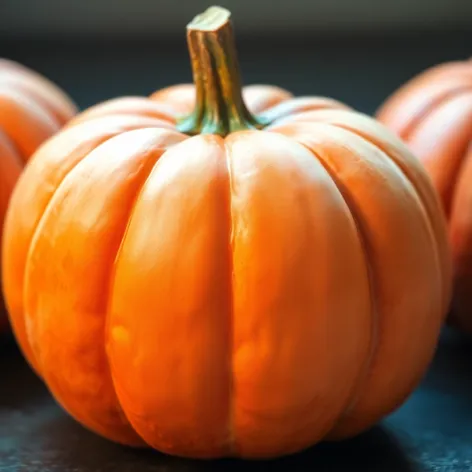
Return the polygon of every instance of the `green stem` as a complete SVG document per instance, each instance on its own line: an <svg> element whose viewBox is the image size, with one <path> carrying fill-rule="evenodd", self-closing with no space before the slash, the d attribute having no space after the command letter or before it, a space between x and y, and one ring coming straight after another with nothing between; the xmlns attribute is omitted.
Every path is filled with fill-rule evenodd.
<svg viewBox="0 0 472 472"><path fill-rule="evenodd" d="M196 17L187 27L187 39L196 91L196 104L193 112L178 123L178 130L190 135L201 134L216 134L225 136L235 131L250 129L259 129L264 126L248 110L243 101L241 80L233 32L231 24L229 11L220 7L211 7L202 14Z"/></svg>

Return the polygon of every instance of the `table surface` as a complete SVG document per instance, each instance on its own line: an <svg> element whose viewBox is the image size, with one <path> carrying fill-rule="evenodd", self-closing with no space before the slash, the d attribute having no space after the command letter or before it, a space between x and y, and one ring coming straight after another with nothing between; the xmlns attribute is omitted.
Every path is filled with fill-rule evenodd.
<svg viewBox="0 0 472 472"><path fill-rule="evenodd" d="M472 470L472 341L448 330L443 333L437 354L422 383L403 406L371 430L354 439L338 443L322 444L296 455L271 461L242 461L236 460L196 461L166 456L153 451L131 449L114 444L86 430L69 417L54 401L42 383L31 371L10 339L0 338L0 349L2 357L2 374L0 386L0 471L51 472L171 472L260 470L296 472L306 471L419 472L468 472Z"/></svg>
<svg viewBox="0 0 472 472"><path fill-rule="evenodd" d="M431 472L472 472L472 342L447 329L443 334L436 357L421 385L401 408L370 431L357 438L340 443L319 445L297 455L273 461L194 461L168 457L152 451L138 451L113 444L87 431L67 416L55 403L41 382L30 370L8 336L0 337L0 472L107 472L150 471L161 472L255 470L296 471ZM269 82L283 86L298 94L319 94L335 97L366 113L373 113L383 98L404 81L425 68L439 62L470 56L471 32L457 35L405 36L375 41L368 38L353 40L320 40L315 43L293 44L274 41L270 47L259 42L242 44L240 56L246 82ZM20 61L44 73L69 91L81 108L111 97L124 94L145 95L162 86L191 79L184 43L175 47L145 43L126 45L106 42L92 45L60 45L40 42L0 41L0 55Z"/></svg>

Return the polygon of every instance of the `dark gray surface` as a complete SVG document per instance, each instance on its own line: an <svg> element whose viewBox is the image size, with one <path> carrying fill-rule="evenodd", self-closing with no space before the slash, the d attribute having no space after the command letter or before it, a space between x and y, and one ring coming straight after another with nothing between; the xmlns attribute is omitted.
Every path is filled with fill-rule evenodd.
<svg viewBox="0 0 472 472"><path fill-rule="evenodd" d="M377 427L355 439L334 444L322 444L297 455L273 461L195 461L169 457L149 450L135 450L115 445L87 431L67 416L54 402L40 381L32 373L10 341L0 339L1 362L0 405L0 471L53 472L177 472L250 470L326 472L336 471L391 472L467 472L472 470L472 343L452 332L445 332L442 338L437 355L422 384L405 404Z"/></svg>

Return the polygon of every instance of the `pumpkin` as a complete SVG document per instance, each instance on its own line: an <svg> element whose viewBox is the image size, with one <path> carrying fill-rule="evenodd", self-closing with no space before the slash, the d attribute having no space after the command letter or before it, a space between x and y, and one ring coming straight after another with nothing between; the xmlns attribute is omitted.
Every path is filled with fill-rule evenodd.
<svg viewBox="0 0 472 472"><path fill-rule="evenodd" d="M0 58L0 243L4 217L12 190L23 167L32 154L42 142L60 129L76 112L75 106L67 96L54 84L37 73L15 62ZM5 326L7 319L3 311L3 302L0 298L0 332Z"/></svg>
<svg viewBox="0 0 472 472"><path fill-rule="evenodd" d="M472 188L471 184L472 172L472 60L443 63L426 70L411 79L387 99L378 110L377 118L403 139L423 164L429 175L440 198L448 223L449 240L452 247L453 273L453 299L450 322L472 334Z"/></svg>
<svg viewBox="0 0 472 472"><path fill-rule="evenodd" d="M376 121L332 99L317 97L294 98L289 92L274 86L241 86L229 11L214 6L187 25L195 85L176 85L153 94L150 98L125 97L99 104L81 114L39 150L15 190L7 217L3 274L13 326L24 353L60 404L80 423L111 440L130 445L145 445L178 456L209 458L225 456L273 457L296 452L324 439L337 440L362 432L403 402L421 378L433 354L449 297L450 265L445 221L437 197L422 167L403 144Z"/></svg>

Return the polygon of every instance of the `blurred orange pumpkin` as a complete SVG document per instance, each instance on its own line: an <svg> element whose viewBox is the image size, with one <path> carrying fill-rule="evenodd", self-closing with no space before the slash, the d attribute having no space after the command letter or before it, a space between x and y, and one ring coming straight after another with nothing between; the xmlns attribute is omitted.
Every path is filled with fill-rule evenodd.
<svg viewBox="0 0 472 472"><path fill-rule="evenodd" d="M15 62L0 58L0 244L4 218L12 190L23 167L33 153L43 141L59 130L65 122L77 112L75 106L70 100L57 86L35 72ZM0 298L0 332L4 327L7 320L3 311L3 302Z"/></svg>
<svg viewBox="0 0 472 472"><path fill-rule="evenodd" d="M454 300L451 313L452 321L462 328L472 333L472 60L441 64L427 70L412 79L386 100L377 113L378 119L394 131L403 139L422 162L430 176L439 195L449 222L449 236L452 247L454 287Z"/></svg>
<svg viewBox="0 0 472 472"><path fill-rule="evenodd" d="M130 445L145 444L171 454L196 457L271 457L294 452L322 440L349 437L367 428L402 403L421 378L433 354L449 298L450 268L445 222L436 196L424 171L402 143L377 122L333 100L317 97L293 98L289 92L270 85L241 88L228 11L214 7L188 25L188 38L196 85L180 85L159 91L150 98L119 98L85 111L40 149L16 188L7 218L3 272L12 323L24 353L62 406L85 426L110 439Z"/></svg>

